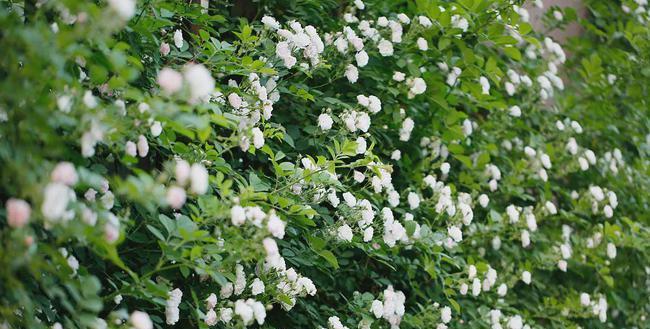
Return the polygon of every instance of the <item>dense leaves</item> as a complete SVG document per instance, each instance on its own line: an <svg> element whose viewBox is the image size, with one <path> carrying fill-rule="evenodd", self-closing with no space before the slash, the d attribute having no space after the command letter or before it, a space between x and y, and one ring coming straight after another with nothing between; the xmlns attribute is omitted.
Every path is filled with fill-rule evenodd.
<svg viewBox="0 0 650 329"><path fill-rule="evenodd" d="M650 291L650 204L650 110L647 99L650 77L650 31L646 1L586 1L588 15L582 19L571 9L501 0L336 1L332 0L141 1L3 0L0 4L0 194L4 207L0 212L0 328L319 328L647 328ZM584 33L561 45L544 34L579 23ZM527 5L544 13L545 33L531 28Z"/></svg>

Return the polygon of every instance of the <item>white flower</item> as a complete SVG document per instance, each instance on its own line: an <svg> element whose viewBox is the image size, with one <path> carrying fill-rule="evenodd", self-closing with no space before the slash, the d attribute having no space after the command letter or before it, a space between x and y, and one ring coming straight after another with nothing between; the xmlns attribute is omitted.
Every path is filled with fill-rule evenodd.
<svg viewBox="0 0 650 329"><path fill-rule="evenodd" d="M413 120L410 118L406 118L402 123L402 127L400 128L399 135L399 139L402 141L407 141L411 138L411 134L413 130L415 124Z"/></svg>
<svg viewBox="0 0 650 329"><path fill-rule="evenodd" d="M501 240L499 236L495 236L491 241L492 248L495 250L499 250L501 246Z"/></svg>
<svg viewBox="0 0 650 329"><path fill-rule="evenodd" d="M538 153L532 147L528 146L527 146L525 147L524 148L524 152L527 156L531 158L535 156Z"/></svg>
<svg viewBox="0 0 650 329"><path fill-rule="evenodd" d="M273 213L271 213L268 220L267 227L269 232L275 237L281 239L284 237L285 231L285 226L286 226L285 222L281 220L278 216Z"/></svg>
<svg viewBox="0 0 650 329"><path fill-rule="evenodd" d="M167 191L166 196L166 200L169 205L173 208L175 209L179 209L183 206L186 201L186 193L184 189L180 187L176 186L171 186Z"/></svg>
<svg viewBox="0 0 650 329"><path fill-rule="evenodd" d="M363 233L363 240L364 242L368 242L372 240L374 234L374 230L373 227L370 226L365 229Z"/></svg>
<svg viewBox="0 0 650 329"><path fill-rule="evenodd" d="M228 98L229 104L235 109L240 109L242 105L242 100L240 96L236 93L232 92L234 93L230 93L227 98Z"/></svg>
<svg viewBox="0 0 650 329"><path fill-rule="evenodd" d="M255 278L251 284L250 286L251 288L251 294L254 295L258 295L264 293L265 289L265 285L264 284L259 278Z"/></svg>
<svg viewBox="0 0 650 329"><path fill-rule="evenodd" d="M583 131L583 130L580 124L576 121L572 121L571 123L571 127L577 134L581 134Z"/></svg>
<svg viewBox="0 0 650 329"><path fill-rule="evenodd" d="M385 39L382 39L378 44L378 48L381 55L385 57L388 56L392 56L393 54L393 44L389 41Z"/></svg>
<svg viewBox="0 0 650 329"><path fill-rule="evenodd" d="M179 160L176 162L175 171L175 177L177 182L181 185L185 185L190 176L190 166L188 162L184 160Z"/></svg>
<svg viewBox="0 0 650 329"><path fill-rule="evenodd" d="M420 203L420 199L418 194L413 192L410 192L408 195L407 199L409 204L410 209L414 209L418 208Z"/></svg>
<svg viewBox="0 0 650 329"><path fill-rule="evenodd" d="M440 168L441 172L443 175L447 175L449 173L450 169L450 164L447 162L445 162L441 164Z"/></svg>
<svg viewBox="0 0 650 329"><path fill-rule="evenodd" d="M485 194L481 194L478 199L479 203L482 206L480 207L486 208L488 205L489 201L489 197Z"/></svg>
<svg viewBox="0 0 650 329"><path fill-rule="evenodd" d="M214 309L209 309L206 314L204 320L206 325L209 326L213 326L217 324L219 319L218 318L216 312L215 313Z"/></svg>
<svg viewBox="0 0 650 329"><path fill-rule="evenodd" d="M78 180L78 176L75 168L73 164L69 162L59 162L56 166L51 173L50 177L51 181L64 184L70 186L72 186L76 184Z"/></svg>
<svg viewBox="0 0 650 329"><path fill-rule="evenodd" d="M183 79L182 74L170 68L163 68L158 74L157 78L157 82L164 92L168 94L172 94L180 90L183 83Z"/></svg>
<svg viewBox="0 0 650 329"><path fill-rule="evenodd" d="M617 79L617 76L613 74L608 74L607 77L608 83L611 85L615 83Z"/></svg>
<svg viewBox="0 0 650 329"><path fill-rule="evenodd" d="M365 176L362 172L355 170L354 169L353 176L353 180L354 178L355 182L360 183L364 181L365 180Z"/></svg>
<svg viewBox="0 0 650 329"><path fill-rule="evenodd" d="M470 279L470 280L476 277L477 271L477 269L475 265L470 265L468 268L468 279Z"/></svg>
<svg viewBox="0 0 650 329"><path fill-rule="evenodd" d="M562 259L558 261L557 265L560 270L566 273L568 264L566 260Z"/></svg>
<svg viewBox="0 0 650 329"><path fill-rule="evenodd" d="M147 155L149 150L149 146L147 140L143 135L139 135L137 145L137 151L139 156L143 158Z"/></svg>
<svg viewBox="0 0 650 329"><path fill-rule="evenodd" d="M397 17L401 23L406 24L410 24L410 19L407 15L403 13L399 13L397 16Z"/></svg>
<svg viewBox="0 0 650 329"><path fill-rule="evenodd" d="M462 241L462 232L457 226L453 225L448 228L448 234L455 242L459 242Z"/></svg>
<svg viewBox="0 0 650 329"><path fill-rule="evenodd" d="M468 119L465 119L463 122L462 126L463 132L465 136L470 136L473 132L473 128L472 121Z"/></svg>
<svg viewBox="0 0 650 329"><path fill-rule="evenodd" d="M355 0L354 3L357 8L361 10L364 10L365 9L365 5L363 1L361 0Z"/></svg>
<svg viewBox="0 0 650 329"><path fill-rule="evenodd" d="M606 218L611 218L613 215L613 210L611 206L609 205L605 205L604 209L603 207L603 212Z"/></svg>
<svg viewBox="0 0 650 329"><path fill-rule="evenodd" d="M252 129L253 139L253 144L256 149L259 149L264 146L265 142L264 136L262 131L259 128L255 127Z"/></svg>
<svg viewBox="0 0 650 329"><path fill-rule="evenodd" d="M245 211L242 206L236 205L231 208L231 220L232 224L236 226L240 226L245 223L246 219L246 216Z"/></svg>
<svg viewBox="0 0 650 329"><path fill-rule="evenodd" d="M522 230L521 235L522 247L526 248L527 247L530 245L530 235L528 231L526 230Z"/></svg>
<svg viewBox="0 0 650 329"><path fill-rule="evenodd" d="M369 60L369 57L367 53L363 50L357 52L355 56L356 61L358 66L361 67L362 67L366 66Z"/></svg>
<svg viewBox="0 0 650 329"><path fill-rule="evenodd" d="M351 83L356 83L358 79L359 75L357 67L352 64L348 64L345 71L344 75L348 80Z"/></svg>
<svg viewBox="0 0 650 329"><path fill-rule="evenodd" d="M218 300L216 294L212 293L206 299L206 308L209 309L213 309L216 305Z"/></svg>
<svg viewBox="0 0 650 329"><path fill-rule="evenodd" d="M176 288L169 293L169 297L166 303L165 313L166 317L166 323L169 325L173 325L177 323L179 319L179 307L183 293L180 289Z"/></svg>
<svg viewBox="0 0 650 329"><path fill-rule="evenodd" d="M265 15L265 16L262 17L261 21L265 26L274 30L276 30L280 28L280 25L278 21L273 17Z"/></svg>
<svg viewBox="0 0 650 329"><path fill-rule="evenodd" d="M425 38L419 37L416 42L419 50L423 51L427 51L428 49L428 44Z"/></svg>
<svg viewBox="0 0 650 329"><path fill-rule="evenodd" d="M238 300L235 302L234 313L239 316L240 316L245 326L249 325L253 321L254 315L254 309L243 300Z"/></svg>
<svg viewBox="0 0 650 329"><path fill-rule="evenodd" d="M482 76L479 78L479 82L481 86L482 90L482 94L487 95L489 95L490 91L490 85L489 81L486 77Z"/></svg>
<svg viewBox="0 0 650 329"><path fill-rule="evenodd" d="M129 321L134 328L135 329L153 329L153 324L148 314L144 312L138 311L134 311L130 316Z"/></svg>
<svg viewBox="0 0 650 329"><path fill-rule="evenodd" d="M531 273L528 271L524 271L522 272L522 276L521 278L524 283L528 285L529 284L530 284L532 279L531 277Z"/></svg>
<svg viewBox="0 0 650 329"><path fill-rule="evenodd" d="M231 282L227 282L226 284L221 287L220 292L220 296L223 300L224 299L231 297L233 293L234 287L234 286Z"/></svg>
<svg viewBox="0 0 650 329"><path fill-rule="evenodd" d="M451 19L452 27L460 29L464 32L466 32L469 26L469 23L466 18L463 17L458 15L454 15Z"/></svg>
<svg viewBox="0 0 650 329"><path fill-rule="evenodd" d="M229 308L221 308L219 314L219 320L225 323L229 323L232 319L233 315L233 309Z"/></svg>
<svg viewBox="0 0 650 329"><path fill-rule="evenodd" d="M43 193L44 197L41 209L43 215L47 221L57 221L63 218L66 213L67 207L69 202L75 200L74 192L67 186L61 183L54 182L47 185Z"/></svg>
<svg viewBox="0 0 650 329"><path fill-rule="evenodd" d="M521 317L522 316L517 315L512 317L508 320L508 324L507 324L509 329L522 329L523 327L523 321Z"/></svg>
<svg viewBox="0 0 650 329"><path fill-rule="evenodd" d="M399 161L401 158L401 151L399 150L394 150L391 154L391 159L397 161Z"/></svg>
<svg viewBox="0 0 650 329"><path fill-rule="evenodd" d="M462 283L459 289L459 293L462 295L466 295L468 291L469 287L466 283Z"/></svg>
<svg viewBox="0 0 650 329"><path fill-rule="evenodd" d="M340 205L340 200L336 194L336 193L333 189L328 195L327 197L329 202L331 203L334 208L338 207L339 203Z"/></svg>
<svg viewBox="0 0 650 329"><path fill-rule="evenodd" d="M177 29L174 33L173 38L175 46L180 49L181 48L183 47L184 43L183 35L181 30L179 29Z"/></svg>
<svg viewBox="0 0 650 329"><path fill-rule="evenodd" d="M368 96L368 105L367 107L370 112L374 114L378 113L381 109L381 100L377 97L373 95L369 95L371 96Z"/></svg>
<svg viewBox="0 0 650 329"><path fill-rule="evenodd" d="M91 91L87 91L84 93L83 100L82 98L84 105L85 105L89 108L95 108L98 104L98 103L97 99L93 95Z"/></svg>
<svg viewBox="0 0 650 329"><path fill-rule="evenodd" d="M136 0L108 0L109 5L121 18L125 20L129 20L135 14L136 6Z"/></svg>
<svg viewBox="0 0 650 329"><path fill-rule="evenodd" d="M592 150L587 149L584 154L590 164L595 165L597 160L595 154Z"/></svg>
<svg viewBox="0 0 650 329"><path fill-rule="evenodd" d="M332 128L333 120L330 115L329 115L325 113L319 115L318 120L318 126L324 131L328 130Z"/></svg>
<svg viewBox="0 0 650 329"><path fill-rule="evenodd" d="M603 190L598 186L590 186L589 189L590 193L596 201L600 201L604 200L605 196Z"/></svg>
<svg viewBox="0 0 650 329"><path fill-rule="evenodd" d="M370 118L368 114L364 112L360 112L355 116L354 121L356 129L358 129L364 132L367 132L370 126L371 122Z"/></svg>
<svg viewBox="0 0 650 329"><path fill-rule="evenodd" d="M617 250L615 244L611 243L608 243L606 248L607 250L607 254L608 258L612 259L616 258L617 254Z"/></svg>
<svg viewBox="0 0 650 329"><path fill-rule="evenodd" d="M448 324L451 320L452 315L451 308L447 306L446 306L441 309L441 321L446 324L447 322Z"/></svg>
<svg viewBox="0 0 650 329"><path fill-rule="evenodd" d="M194 102L207 98L213 91L215 87L215 82L211 75L209 70L204 66L200 64L190 64L184 71L184 77L188 84L189 85L191 101Z"/></svg>
<svg viewBox="0 0 650 329"><path fill-rule="evenodd" d="M554 12L553 10L553 15L556 20L561 21L563 20L563 15L561 11L557 10L555 10Z"/></svg>
<svg viewBox="0 0 650 329"><path fill-rule="evenodd" d="M388 200L389 204L393 207L397 207L399 205L400 201L400 196L398 192L393 190L389 192L388 196Z"/></svg>
<svg viewBox="0 0 650 329"><path fill-rule="evenodd" d="M154 121L150 128L150 131L153 137L158 137L162 132L162 126L161 122L157 121Z"/></svg>
<svg viewBox="0 0 650 329"><path fill-rule="evenodd" d="M580 301L581 305L585 306L589 306L591 302L590 297L590 295L586 293L581 293L580 296Z"/></svg>
<svg viewBox="0 0 650 329"><path fill-rule="evenodd" d="M71 109L72 101L72 100L71 96L67 95L62 95L64 96L59 96L57 99L57 106L59 110L65 113L69 113Z"/></svg>
<svg viewBox="0 0 650 329"><path fill-rule="evenodd" d="M25 201L21 199L9 198L5 204L7 216L7 223L10 227L15 228L20 228L26 225L29 219L31 212L31 208L29 204Z"/></svg>
<svg viewBox="0 0 650 329"><path fill-rule="evenodd" d="M497 292L499 296L504 297L507 293L507 291L508 289L506 284L503 283L498 287Z"/></svg>
<svg viewBox="0 0 650 329"><path fill-rule="evenodd" d="M343 240L341 241L351 242L353 237L353 233L351 227L346 224L345 224L337 228L337 235L338 239Z"/></svg>
<svg viewBox="0 0 650 329"><path fill-rule="evenodd" d="M339 318L337 316L333 316L328 318L328 325L330 329L349 329L341 323Z"/></svg>
<svg viewBox="0 0 650 329"><path fill-rule="evenodd" d="M510 82L506 82L505 85L506 93L510 96L514 95L515 91L515 86L514 84Z"/></svg>
<svg viewBox="0 0 650 329"><path fill-rule="evenodd" d="M551 202L546 200L545 207L549 213L549 214L553 215L557 214L557 210L555 205Z"/></svg>
<svg viewBox="0 0 650 329"><path fill-rule="evenodd" d="M357 95L356 99L358 104L364 107L368 107L370 105L370 101L368 97L364 95Z"/></svg>
<svg viewBox="0 0 650 329"><path fill-rule="evenodd" d="M578 150L578 145L575 139L576 138L570 137L566 145L566 148L569 153L573 155L576 155Z"/></svg>
<svg viewBox="0 0 650 329"><path fill-rule="evenodd" d="M509 108L509 114L514 117L520 117L521 115L521 110L519 106L515 105Z"/></svg>
<svg viewBox="0 0 650 329"><path fill-rule="evenodd" d="M457 67L453 67L451 71L448 73L446 83L450 86L454 86L456 83L458 78L462 72L462 70L461 69Z"/></svg>
<svg viewBox="0 0 650 329"><path fill-rule="evenodd" d="M541 161L543 166L547 169L551 169L552 166L550 158L547 154L543 153L542 153L540 157L540 161Z"/></svg>
<svg viewBox="0 0 650 329"><path fill-rule="evenodd" d="M426 28L430 27L433 25L431 21L428 17L423 16L419 16L418 19L419 24L424 26Z"/></svg>
<svg viewBox="0 0 650 329"><path fill-rule="evenodd" d="M292 57L290 46L288 42L286 41L281 41L276 44L276 56L282 59L284 63L285 64L283 65L289 69L291 68L296 64L297 60L293 55Z"/></svg>
<svg viewBox="0 0 650 329"><path fill-rule="evenodd" d="M479 279L478 278L474 278L472 282L472 294L473 296L477 296L480 294L481 290L481 283Z"/></svg>
<svg viewBox="0 0 650 329"><path fill-rule="evenodd" d="M366 151L367 147L367 143L364 137L358 137L356 141L356 153L359 154L364 154Z"/></svg>
<svg viewBox="0 0 650 329"><path fill-rule="evenodd" d="M427 87L426 83L423 79L418 77L411 80L410 87L410 93L414 95L417 95L421 94L425 92Z"/></svg>
<svg viewBox="0 0 650 329"><path fill-rule="evenodd" d="M205 167L200 164L196 163L192 165L190 171L190 186L193 193L198 194L204 194L207 192L209 183L208 180L209 176L207 171Z"/></svg>
<svg viewBox="0 0 650 329"><path fill-rule="evenodd" d="M374 300L372 303L371 307L371 311L375 317L379 319L380 318L383 316L383 307L384 309L383 303L379 300Z"/></svg>

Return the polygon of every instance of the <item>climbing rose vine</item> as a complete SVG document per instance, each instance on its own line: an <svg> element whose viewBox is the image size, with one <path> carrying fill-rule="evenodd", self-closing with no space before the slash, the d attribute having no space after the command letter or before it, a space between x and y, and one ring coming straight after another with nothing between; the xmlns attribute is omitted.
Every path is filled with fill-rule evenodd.
<svg viewBox="0 0 650 329"><path fill-rule="evenodd" d="M130 328L495 328L647 328L650 296L650 108L648 102L650 74L650 8L645 0L586 0L587 13L581 18L573 9L550 6L543 1L477 0L302 0L174 1L162 0L0 0L0 202L0 328ZM550 36L574 23L582 27L581 35L561 42ZM541 14L544 28L535 30L529 22L531 7Z"/></svg>

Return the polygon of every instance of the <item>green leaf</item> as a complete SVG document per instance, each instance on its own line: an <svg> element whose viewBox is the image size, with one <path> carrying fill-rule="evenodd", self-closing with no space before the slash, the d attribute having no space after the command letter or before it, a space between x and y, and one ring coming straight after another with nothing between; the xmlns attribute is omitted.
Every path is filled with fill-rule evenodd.
<svg viewBox="0 0 650 329"><path fill-rule="evenodd" d="M517 61L520 61L522 58L522 56L520 52L517 48L513 47L505 47L503 48L502 48L505 54L511 58Z"/></svg>
<svg viewBox="0 0 650 329"><path fill-rule="evenodd" d="M166 240L160 231L156 228L150 225L147 225L148 230L157 238L162 241L164 241Z"/></svg>
<svg viewBox="0 0 650 329"><path fill-rule="evenodd" d="M336 257L331 251L327 250L322 250L317 253L324 258L330 265L336 269L340 268Z"/></svg>

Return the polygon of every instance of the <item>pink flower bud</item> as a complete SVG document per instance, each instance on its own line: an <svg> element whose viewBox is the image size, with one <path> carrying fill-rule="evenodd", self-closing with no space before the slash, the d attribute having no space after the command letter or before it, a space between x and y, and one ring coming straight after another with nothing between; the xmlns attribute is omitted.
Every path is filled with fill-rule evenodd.
<svg viewBox="0 0 650 329"><path fill-rule="evenodd" d="M183 206L186 201L186 193L184 189L180 187L176 186L173 186L168 189L166 196L167 203L173 208L175 209L179 209Z"/></svg>
<svg viewBox="0 0 650 329"><path fill-rule="evenodd" d="M163 56L167 56L170 52L170 46L168 43L164 42L160 45L160 49L159 50L161 55Z"/></svg>
<svg viewBox="0 0 650 329"><path fill-rule="evenodd" d="M52 182L56 182L71 186L75 185L78 181L78 177L75 168L73 164L69 162L60 162L54 169L51 174L51 178Z"/></svg>
<svg viewBox="0 0 650 329"><path fill-rule="evenodd" d="M20 228L26 225L29 219L31 211L31 207L28 203L21 199L10 198L6 203L7 219L8 225L14 228Z"/></svg>

